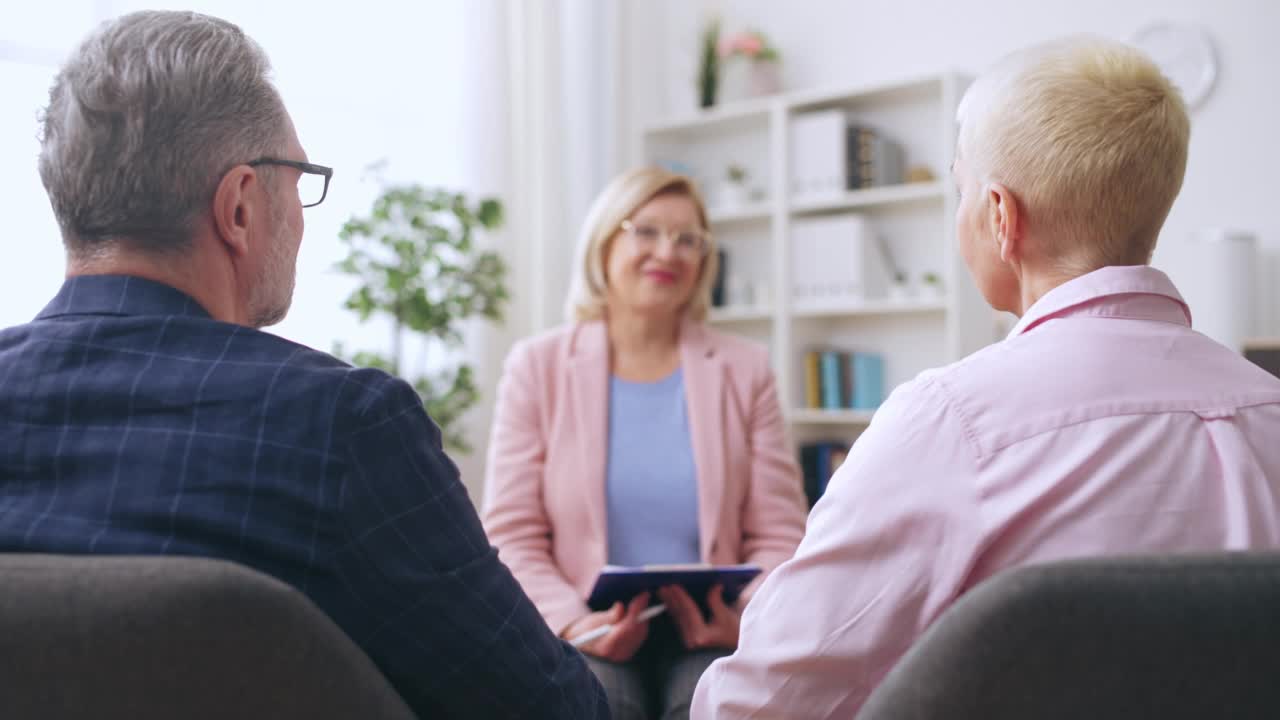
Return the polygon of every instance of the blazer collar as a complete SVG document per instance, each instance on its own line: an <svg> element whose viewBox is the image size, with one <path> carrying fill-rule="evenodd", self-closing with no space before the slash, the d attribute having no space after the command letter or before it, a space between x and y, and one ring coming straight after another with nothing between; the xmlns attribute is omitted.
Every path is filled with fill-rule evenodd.
<svg viewBox="0 0 1280 720"><path fill-rule="evenodd" d="M55 298L37 315L37 320L69 315L155 316L181 316L209 318L210 314L192 298L172 287L139 277L122 275L87 275L67 278Z"/></svg>
<svg viewBox="0 0 1280 720"><path fill-rule="evenodd" d="M689 419L690 437L698 478L699 524L699 548L703 562L713 562L713 546L720 526L725 476L725 436L723 430L726 396L724 385L726 372L723 360L716 351L714 339L701 323L687 322L681 328L681 361L686 380L685 391Z"/></svg>

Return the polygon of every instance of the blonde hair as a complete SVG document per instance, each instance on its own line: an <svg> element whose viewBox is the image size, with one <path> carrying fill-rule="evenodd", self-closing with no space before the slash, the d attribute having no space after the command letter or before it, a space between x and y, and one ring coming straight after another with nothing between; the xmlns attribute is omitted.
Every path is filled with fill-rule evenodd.
<svg viewBox="0 0 1280 720"><path fill-rule="evenodd" d="M1028 231L1035 235L1047 257L1064 270L1079 274L1108 265L1148 264L1161 228L1180 189L1185 171L1190 128L1186 108L1176 89L1145 54L1127 45L1090 37L1079 37L1038 46L1010 55L972 84L959 106L957 117L960 127L958 154L983 182L1004 183L1024 205Z"/></svg>
<svg viewBox="0 0 1280 720"><path fill-rule="evenodd" d="M575 255L575 269L566 305L566 317L571 322L603 319L606 310L608 283L605 267L611 244L621 231L621 223L652 199L662 195L677 195L689 198L695 206L703 229L709 226L704 200L692 179L657 167L640 167L619 175L597 197L587 214L579 238ZM710 303L710 292L719 265L714 238L710 237L707 255L702 260L698 279L691 298L684 309L685 316L698 321L705 321Z"/></svg>

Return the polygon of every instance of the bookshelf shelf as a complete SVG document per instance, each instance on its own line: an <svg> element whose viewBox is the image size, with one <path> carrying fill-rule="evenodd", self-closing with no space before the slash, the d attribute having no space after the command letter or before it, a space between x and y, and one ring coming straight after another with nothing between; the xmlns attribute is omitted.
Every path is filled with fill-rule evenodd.
<svg viewBox="0 0 1280 720"><path fill-rule="evenodd" d="M930 201L941 202L944 198L944 186L941 181L913 183L850 191L834 197L817 200L793 200L792 212L797 215L804 215L856 209L868 209L915 202Z"/></svg>
<svg viewBox="0 0 1280 720"><path fill-rule="evenodd" d="M770 97L742 101L692 113L676 119L655 123L647 127L646 134L652 136L667 135L685 136L702 132L719 131L729 127L739 127L758 123L762 126L768 122L773 103Z"/></svg>
<svg viewBox="0 0 1280 720"><path fill-rule="evenodd" d="M862 301L855 303L847 303L825 307L793 307L792 316L798 318L847 317L923 313L943 313L949 308L945 299L919 299L893 300L883 299Z"/></svg>
<svg viewBox="0 0 1280 720"><path fill-rule="evenodd" d="M772 310L766 307L751 306L745 307L729 307L712 308L707 319L714 324L723 324L753 322L763 322L771 320L773 314Z"/></svg>
<svg viewBox="0 0 1280 720"><path fill-rule="evenodd" d="M768 203L762 202L737 208L725 209L709 208L708 213L710 222L713 226L726 224L752 222L769 220L771 216L771 207Z"/></svg>
<svg viewBox="0 0 1280 720"><path fill-rule="evenodd" d="M879 105L922 97L935 97L945 91L943 84L954 78L952 74L932 74L913 78L906 78L860 85L797 91L786 96L784 103L789 112L801 112L836 106L863 105Z"/></svg>
<svg viewBox="0 0 1280 720"><path fill-rule="evenodd" d="M869 410L833 410L806 408L800 408L791 410L790 417L791 423L810 425L837 425L864 426L870 423L874 412Z"/></svg>
<svg viewBox="0 0 1280 720"><path fill-rule="evenodd" d="M874 384L882 385L884 395L926 369L951 363L997 339L993 314L971 280L955 245L954 220L957 199L946 176L955 155L956 107L969 80L954 72L939 73L853 86L791 92L729 104L647 125L638 144L643 161L677 168L698 180L713 206L708 214L719 246L726 252L725 288L751 288L750 297L770 297L766 306L714 308L708 320L720 329L769 345L781 402L797 445L836 438L852 440L871 421L871 411L807 409L807 354L816 351L875 358ZM937 179L840 192L850 177L849 129L853 128L891 144L870 151L870 161L902 166L885 177L892 180L924 167ZM873 298L899 271L917 288L926 275L937 275L947 292L940 296L829 302L816 307L815 293L865 293ZM727 167L744 167L752 185L768 199L734 207L714 206L724 190ZM837 187L824 195L796 196L795 188ZM856 367L849 368L848 383L857 388Z"/></svg>

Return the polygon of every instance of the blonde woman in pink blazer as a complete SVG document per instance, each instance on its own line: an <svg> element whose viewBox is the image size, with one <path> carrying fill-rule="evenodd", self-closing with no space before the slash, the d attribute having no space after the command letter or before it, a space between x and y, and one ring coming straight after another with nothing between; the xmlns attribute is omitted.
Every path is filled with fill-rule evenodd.
<svg viewBox="0 0 1280 720"><path fill-rule="evenodd" d="M499 390L487 464L484 523L493 544L554 631L567 639L609 623L615 629L582 648L608 693L614 718L685 717L699 675L714 660L737 646L740 612L763 575L730 607L713 588L705 617L689 595L677 586L595 613L584 602L603 566L687 562L759 564L767 573L793 554L804 532L805 511L798 469L788 442L766 349L744 340L717 332L704 324L717 261L702 200L691 179L659 169L643 167L616 178L596 200L584 224L568 307L570 324L517 344L508 357ZM637 617L648 604L665 602L668 612L647 623Z"/></svg>

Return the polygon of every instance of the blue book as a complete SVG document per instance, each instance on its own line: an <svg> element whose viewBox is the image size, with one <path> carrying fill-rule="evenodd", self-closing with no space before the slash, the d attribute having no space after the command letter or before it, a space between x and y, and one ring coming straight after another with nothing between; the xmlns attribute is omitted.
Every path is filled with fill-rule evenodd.
<svg viewBox="0 0 1280 720"><path fill-rule="evenodd" d="M598 577L587 601L589 608L595 611L609 609L616 601L625 603L642 592L654 592L665 585L680 585L706 611L706 597L712 587L718 584L723 587L723 598L728 605L734 603L748 583L763 571L758 565L750 564L732 565L677 564L673 565L648 565L639 567L605 566Z"/></svg>
<svg viewBox="0 0 1280 720"><path fill-rule="evenodd" d="M824 492L828 481L833 470L831 463L831 443L823 443L818 446L817 453L817 473L819 480L819 497Z"/></svg>
<svg viewBox="0 0 1280 720"><path fill-rule="evenodd" d="M884 377L883 358L880 354L868 353L855 353L852 358L853 370L853 409L868 410L877 409L883 400L884 390Z"/></svg>
<svg viewBox="0 0 1280 720"><path fill-rule="evenodd" d="M842 408L841 357L839 352L830 350L821 352L819 362L820 368L822 407L826 409L838 409Z"/></svg>

